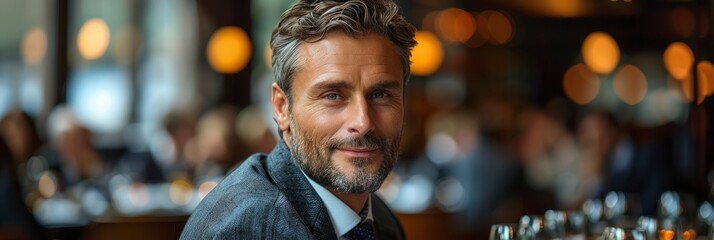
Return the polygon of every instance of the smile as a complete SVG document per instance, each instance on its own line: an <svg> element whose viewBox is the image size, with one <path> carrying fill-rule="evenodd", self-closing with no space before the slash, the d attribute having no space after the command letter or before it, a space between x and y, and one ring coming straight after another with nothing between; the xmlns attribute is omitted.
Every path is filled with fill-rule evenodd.
<svg viewBox="0 0 714 240"><path fill-rule="evenodd" d="M345 155L356 158L363 158L374 157L378 152L379 148L356 147L340 147L336 149L336 150Z"/></svg>

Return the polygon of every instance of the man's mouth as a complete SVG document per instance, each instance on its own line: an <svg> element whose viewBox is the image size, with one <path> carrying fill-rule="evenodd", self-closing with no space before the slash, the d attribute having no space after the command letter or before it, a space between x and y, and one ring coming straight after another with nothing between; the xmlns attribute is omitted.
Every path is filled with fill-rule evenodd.
<svg viewBox="0 0 714 240"><path fill-rule="evenodd" d="M379 152L379 148L371 147L340 147L336 148L336 150L345 155L356 158L363 158L374 157Z"/></svg>

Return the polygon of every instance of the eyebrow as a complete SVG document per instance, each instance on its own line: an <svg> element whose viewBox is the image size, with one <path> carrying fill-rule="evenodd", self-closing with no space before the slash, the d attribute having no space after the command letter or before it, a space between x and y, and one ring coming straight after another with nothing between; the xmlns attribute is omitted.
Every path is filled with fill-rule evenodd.
<svg viewBox="0 0 714 240"><path fill-rule="evenodd" d="M373 85L369 88L370 90L379 89L394 89L398 88L402 85L401 82L402 81L390 80L382 80Z"/></svg>
<svg viewBox="0 0 714 240"><path fill-rule="evenodd" d="M352 84L344 81L336 80L338 81L325 81L314 84L311 89L317 90L340 89L347 89L352 87ZM369 90L380 89L395 89L401 87L401 82L393 80L381 80L369 87Z"/></svg>
<svg viewBox="0 0 714 240"><path fill-rule="evenodd" d="M344 81L323 81L313 85L311 88L313 89L320 90L335 89L339 89L350 88L351 86L352 85Z"/></svg>

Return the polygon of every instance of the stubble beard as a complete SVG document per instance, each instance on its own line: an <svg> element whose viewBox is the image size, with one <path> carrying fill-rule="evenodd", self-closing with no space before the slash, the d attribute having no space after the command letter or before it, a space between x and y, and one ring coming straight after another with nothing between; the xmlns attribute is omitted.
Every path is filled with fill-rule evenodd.
<svg viewBox="0 0 714 240"><path fill-rule="evenodd" d="M293 160L311 179L320 184L341 193L362 194L371 193L377 191L391 170L397 158L401 132L391 139L378 137L370 133L362 136L345 139L338 139L330 138L322 140L315 140L311 138L297 127L292 116L290 116L291 154ZM355 169L351 175L340 170L331 159L332 154L338 146L364 147L377 148L381 151L383 158L376 172L370 171L369 164L375 159L367 158L352 158L350 163Z"/></svg>

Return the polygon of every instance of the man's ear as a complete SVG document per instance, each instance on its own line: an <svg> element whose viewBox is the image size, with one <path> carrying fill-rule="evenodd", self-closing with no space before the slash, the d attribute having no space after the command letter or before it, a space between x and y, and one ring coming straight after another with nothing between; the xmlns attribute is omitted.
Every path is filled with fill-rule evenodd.
<svg viewBox="0 0 714 240"><path fill-rule="evenodd" d="M271 88L272 94L272 98L271 98L273 113L279 129L281 130L283 134L289 136L290 130L289 113L288 111L289 107L289 103L286 95L284 91L275 83L273 83ZM284 136L283 139L287 141Z"/></svg>

